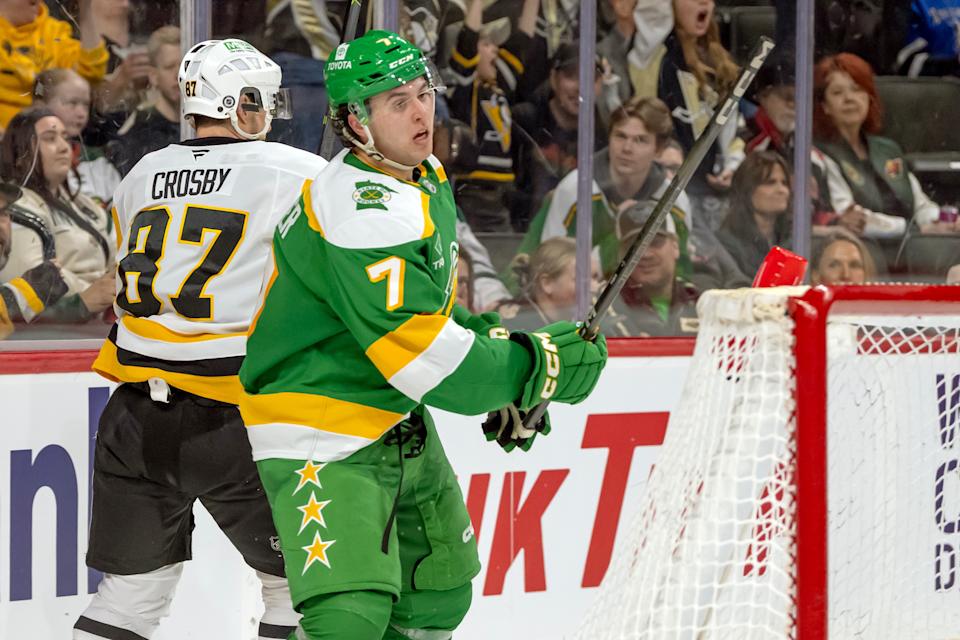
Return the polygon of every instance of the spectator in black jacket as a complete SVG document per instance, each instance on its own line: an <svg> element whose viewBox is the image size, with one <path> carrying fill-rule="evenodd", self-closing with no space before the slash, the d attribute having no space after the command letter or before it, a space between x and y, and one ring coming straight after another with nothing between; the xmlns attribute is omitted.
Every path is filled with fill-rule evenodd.
<svg viewBox="0 0 960 640"><path fill-rule="evenodd" d="M785 160L778 154L772 151L756 151L748 156L735 173L732 182L729 209L717 235L738 264L741 271L749 276L755 273L770 249L776 244L789 249L792 214L790 209L791 195L790 170Z"/></svg>
<svg viewBox="0 0 960 640"><path fill-rule="evenodd" d="M511 120L511 106L514 102L517 84L525 69L524 62L532 35L540 0L525 0L517 29L504 38L508 23L502 20L499 34L493 23L481 26L483 0L471 0L464 25L453 53L450 66L455 83L450 102L450 110L453 117L469 124L475 135L479 149L476 167L466 174L458 175L457 199L474 231L510 231L510 218L506 203L506 194L513 189L514 180Z"/></svg>
<svg viewBox="0 0 960 640"><path fill-rule="evenodd" d="M561 46L554 61L549 80L537 93L533 101L517 105L513 110L516 182L517 188L511 203L511 214L514 228L521 231L526 229L532 216L541 205L545 197L577 163L578 118L579 108L579 49L571 43ZM597 111L595 118L594 151L599 151L606 143L604 125ZM595 64L596 77L594 91L599 95L603 79L603 69L598 59Z"/></svg>
<svg viewBox="0 0 960 640"><path fill-rule="evenodd" d="M122 175L126 175L142 156L165 147L180 140L180 93L177 76L180 59L180 30L174 26L164 26L152 33L148 43L148 53L152 67L149 76L155 99L153 104L142 107L135 112L132 123L128 124L119 140L111 145L111 155L116 166Z"/></svg>

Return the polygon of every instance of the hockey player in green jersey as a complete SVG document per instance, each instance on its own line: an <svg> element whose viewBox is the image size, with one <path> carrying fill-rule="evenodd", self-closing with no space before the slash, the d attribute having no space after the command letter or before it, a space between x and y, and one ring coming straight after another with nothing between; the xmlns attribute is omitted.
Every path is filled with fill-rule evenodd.
<svg viewBox="0 0 960 640"><path fill-rule="evenodd" d="M494 412L485 427L507 445L530 440L518 417L544 399L575 404L589 395L606 363L605 339L583 340L572 322L556 323L532 334L506 332L493 315L473 316L455 303L458 250L454 197L442 165L431 155L435 96L440 80L420 51L392 32L374 31L333 51L325 70L333 125L347 147L303 190L299 201L281 221L274 238L274 262L262 305L251 329L241 377L245 390L241 411L281 542L293 603L303 616L295 640L448 639L469 609L472 580L479 570L477 548L462 495L425 405L469 415Z"/></svg>

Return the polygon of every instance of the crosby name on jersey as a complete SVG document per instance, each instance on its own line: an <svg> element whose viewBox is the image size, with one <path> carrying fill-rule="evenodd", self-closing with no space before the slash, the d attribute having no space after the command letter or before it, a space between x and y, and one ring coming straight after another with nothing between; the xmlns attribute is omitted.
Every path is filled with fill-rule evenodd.
<svg viewBox="0 0 960 640"><path fill-rule="evenodd" d="M155 376L186 392L224 402L238 404L241 390L237 375L246 352L247 329L255 311L268 265L274 228L298 196L305 182L315 177L327 163L319 156L276 143L219 138L201 138L170 146L145 156L131 171L115 192L113 213L117 230L118 254L118 292L115 307L118 319L94 364L94 370L118 382L144 382Z"/></svg>
<svg viewBox="0 0 960 640"><path fill-rule="evenodd" d="M224 185L231 172L231 168L205 168L201 169L184 169L173 171L160 171L155 174L150 182L152 186L150 196L156 200L181 198L187 196L206 195L220 190Z"/></svg>

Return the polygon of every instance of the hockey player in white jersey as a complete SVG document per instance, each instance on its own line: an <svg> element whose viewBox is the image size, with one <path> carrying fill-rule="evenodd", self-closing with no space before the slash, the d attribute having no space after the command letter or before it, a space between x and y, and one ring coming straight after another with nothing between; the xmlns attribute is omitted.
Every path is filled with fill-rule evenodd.
<svg viewBox="0 0 960 640"><path fill-rule="evenodd" d="M101 416L95 454L92 520L86 564L105 573L96 595L74 627L74 639L149 639L167 613L185 560L191 559L192 507L198 498L262 581L265 611L259 625L259 638L287 638L296 626L276 533L236 404L242 391L237 375L245 354L247 333L264 283L275 224L326 163L319 156L264 140L273 118L289 116L289 103L280 87L281 71L276 64L243 40L200 42L184 56L178 75L184 112L197 129L198 137L147 155L128 173L115 194L113 211L119 240L117 320L93 367L97 372L120 383Z"/></svg>

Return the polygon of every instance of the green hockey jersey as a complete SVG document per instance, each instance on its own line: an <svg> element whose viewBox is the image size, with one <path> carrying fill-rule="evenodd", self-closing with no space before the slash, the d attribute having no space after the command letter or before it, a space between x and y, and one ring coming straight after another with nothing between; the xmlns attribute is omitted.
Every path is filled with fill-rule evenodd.
<svg viewBox="0 0 960 640"><path fill-rule="evenodd" d="M375 441L421 403L470 416L497 409L519 398L533 367L528 350L516 342L486 335L481 320L455 305L458 251L454 197L441 163L431 156L418 169L418 182L403 181L367 165L351 152L343 151L312 181L306 181L299 201L279 223L273 242L273 272L264 291L262 306L253 323L240 378L246 392L239 403L256 460L271 458L337 460Z"/></svg>

